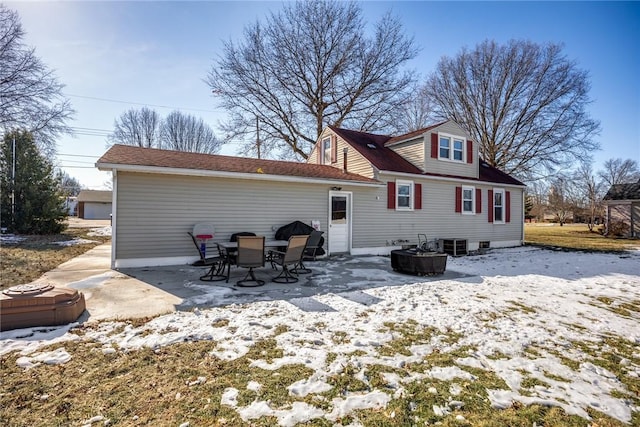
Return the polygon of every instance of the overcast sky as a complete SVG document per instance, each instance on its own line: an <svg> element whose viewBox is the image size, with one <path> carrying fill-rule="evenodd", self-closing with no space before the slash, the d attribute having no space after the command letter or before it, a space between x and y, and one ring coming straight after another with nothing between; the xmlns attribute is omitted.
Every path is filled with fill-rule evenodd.
<svg viewBox="0 0 640 427"><path fill-rule="evenodd" d="M36 48L36 54L56 73L77 113L72 124L78 135L61 139L58 146L58 164L85 187L99 190L111 176L92 167L95 162L107 149L106 134L112 130L114 120L127 109L148 106L165 115L175 109L201 117L216 130L218 122L224 117L204 80L225 40L240 40L244 27L281 8L281 2L9 2L4 4L20 13L27 44ZM463 46L472 47L486 39L505 42L512 38L565 44L564 53L580 67L589 71L592 83L590 112L603 126L598 139L603 149L594 155L597 170L605 159L619 157L640 160L640 2L402 2L370 1L361 3L366 18L371 25L390 9L401 18L407 34L414 37L422 51L409 65L424 76L433 71L438 60L444 55L455 56ZM229 145L221 153L234 155L237 146Z"/></svg>

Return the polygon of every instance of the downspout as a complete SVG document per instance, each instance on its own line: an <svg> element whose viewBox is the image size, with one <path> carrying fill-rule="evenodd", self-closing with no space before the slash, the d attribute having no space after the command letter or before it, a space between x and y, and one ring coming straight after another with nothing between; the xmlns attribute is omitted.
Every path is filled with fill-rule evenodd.
<svg viewBox="0 0 640 427"><path fill-rule="evenodd" d="M112 205L111 228L112 228L111 235L111 269L116 269L116 260L117 238L117 192L118 188L117 179L117 173L116 169L112 169Z"/></svg>
<svg viewBox="0 0 640 427"><path fill-rule="evenodd" d="M524 188L521 192L522 202L522 207L521 211L522 217L521 225L522 229L521 236L522 237L521 241L521 245L525 245L525 202L526 198Z"/></svg>

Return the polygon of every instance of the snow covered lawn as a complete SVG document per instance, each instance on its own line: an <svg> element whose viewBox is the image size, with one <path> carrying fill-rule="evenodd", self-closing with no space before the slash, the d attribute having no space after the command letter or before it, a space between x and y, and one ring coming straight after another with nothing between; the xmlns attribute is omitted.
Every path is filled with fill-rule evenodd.
<svg viewBox="0 0 640 427"><path fill-rule="evenodd" d="M55 368L68 366L73 375L108 375L126 360L139 358L121 378L132 390L162 389L145 405L113 397L119 387L112 382L102 393L100 381L90 387L107 396L100 406L84 400L80 385L71 403L76 419L118 419L126 423L148 423L237 425L241 420L248 424L290 426L307 422L316 425L425 425L441 421L447 425L509 424L514 425L589 425L592 419L597 425L640 425L640 251L615 254L550 251L527 247L491 251L486 255L450 258L447 269L471 275L464 278L367 289L363 304L331 293L313 297L335 311L306 312L285 301L265 301L161 316L144 323L108 322L81 328L54 328L4 332L0 341L4 388L0 400L0 419L9 415L52 421L53 413L37 415L38 408L14 403L24 382L37 376L44 384ZM52 401L55 387L40 383L39 393ZM148 364L167 370L156 378L145 368Z"/></svg>

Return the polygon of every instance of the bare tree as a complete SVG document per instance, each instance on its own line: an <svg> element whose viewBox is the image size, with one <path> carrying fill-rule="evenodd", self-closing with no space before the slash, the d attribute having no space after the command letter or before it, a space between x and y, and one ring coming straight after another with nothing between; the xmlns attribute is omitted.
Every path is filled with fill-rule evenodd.
<svg viewBox="0 0 640 427"><path fill-rule="evenodd" d="M184 114L178 111L174 111L167 116L163 121L160 130L161 148L181 151L196 152L210 154L218 153L223 142L217 139L213 131L203 120L187 114Z"/></svg>
<svg viewBox="0 0 640 427"><path fill-rule="evenodd" d="M407 99L406 91L414 79L412 72L401 72L401 67L417 54L413 40L403 36L400 21L387 13L375 26L373 37L365 37L365 24L360 6L354 2L324 1L302 1L285 5L279 13L271 13L264 25L259 22L246 28L243 40L236 43L230 41L225 44L222 56L217 59L207 78L213 93L221 99L221 104L230 114L230 119L222 125L228 139L245 139L250 146L256 141L255 121L258 117L261 145L266 151L278 151L282 157L307 158L324 126L329 124L371 131L388 128L393 117L392 112Z"/></svg>
<svg viewBox="0 0 640 427"><path fill-rule="evenodd" d="M571 180L564 176L557 176L551 184L548 199L548 205L550 210L554 215L556 220L562 227L572 216L575 209L575 200L572 196Z"/></svg>
<svg viewBox="0 0 640 427"><path fill-rule="evenodd" d="M109 142L149 148L158 147L160 143L159 138L160 117L156 111L145 107L138 109L131 109L126 111L118 118L114 122L114 131L109 137Z"/></svg>
<svg viewBox="0 0 640 427"><path fill-rule="evenodd" d="M603 195L601 182L597 180L590 162L584 162L577 171L574 177L574 182L578 188L579 200L581 200L581 204L587 212L587 222L589 230L592 231L596 222L596 218L603 215L602 199Z"/></svg>
<svg viewBox="0 0 640 427"><path fill-rule="evenodd" d="M27 46L23 43L24 31L17 13L0 4L0 126L6 130L19 128L26 129L34 135L39 147L45 155L51 155L55 150L55 138L61 134L72 133L66 123L72 116L74 112L69 101L62 94L63 85L59 83L53 72L35 55L35 49Z"/></svg>
<svg viewBox="0 0 640 427"><path fill-rule="evenodd" d="M409 92L413 94L405 103L397 108L394 113L394 122L392 126L393 134L401 134L410 132L424 128L434 123L436 118L434 114L434 104L432 100L426 92L426 88L415 85Z"/></svg>
<svg viewBox="0 0 640 427"><path fill-rule="evenodd" d="M58 170L56 173L56 178L59 184L61 193L66 197L77 196L83 188L79 181L76 178L72 177L66 172L62 170Z"/></svg>
<svg viewBox="0 0 640 427"><path fill-rule="evenodd" d="M545 217L545 213L548 207L548 197L550 193L550 186L546 180L539 180L529 183L527 190L528 197L531 199L532 205L530 213L532 217L535 217L537 221L543 221Z"/></svg>
<svg viewBox="0 0 640 427"><path fill-rule="evenodd" d="M618 159L610 159L604 162L603 169L598 174L603 181L605 186L608 188L616 184L634 183L640 181L640 169L636 160L616 158Z"/></svg>
<svg viewBox="0 0 640 427"><path fill-rule="evenodd" d="M580 69L561 52L561 46L556 44L539 45L529 41L515 40L502 45L492 41L485 41L471 50L465 48L454 58L444 57L426 83L427 93L434 100L439 117L453 119L466 129L471 136L479 142L481 156L490 164L523 179L544 175L556 168L578 160L585 160L599 145L591 139L599 130L599 123L589 116L585 108L591 101L588 96L590 86L588 73Z"/></svg>

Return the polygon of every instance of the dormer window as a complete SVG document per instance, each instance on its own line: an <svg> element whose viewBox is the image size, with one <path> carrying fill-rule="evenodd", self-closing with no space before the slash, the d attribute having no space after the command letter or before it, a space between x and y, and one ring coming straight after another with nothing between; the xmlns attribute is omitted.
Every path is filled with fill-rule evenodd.
<svg viewBox="0 0 640 427"><path fill-rule="evenodd" d="M332 149L331 142L332 138L331 137L327 137L322 140L322 142L323 164L330 164L332 160L331 157Z"/></svg>
<svg viewBox="0 0 640 427"><path fill-rule="evenodd" d="M439 147L438 158L442 160L447 160L460 162L464 162L465 149L465 138L446 134L439 134Z"/></svg>

